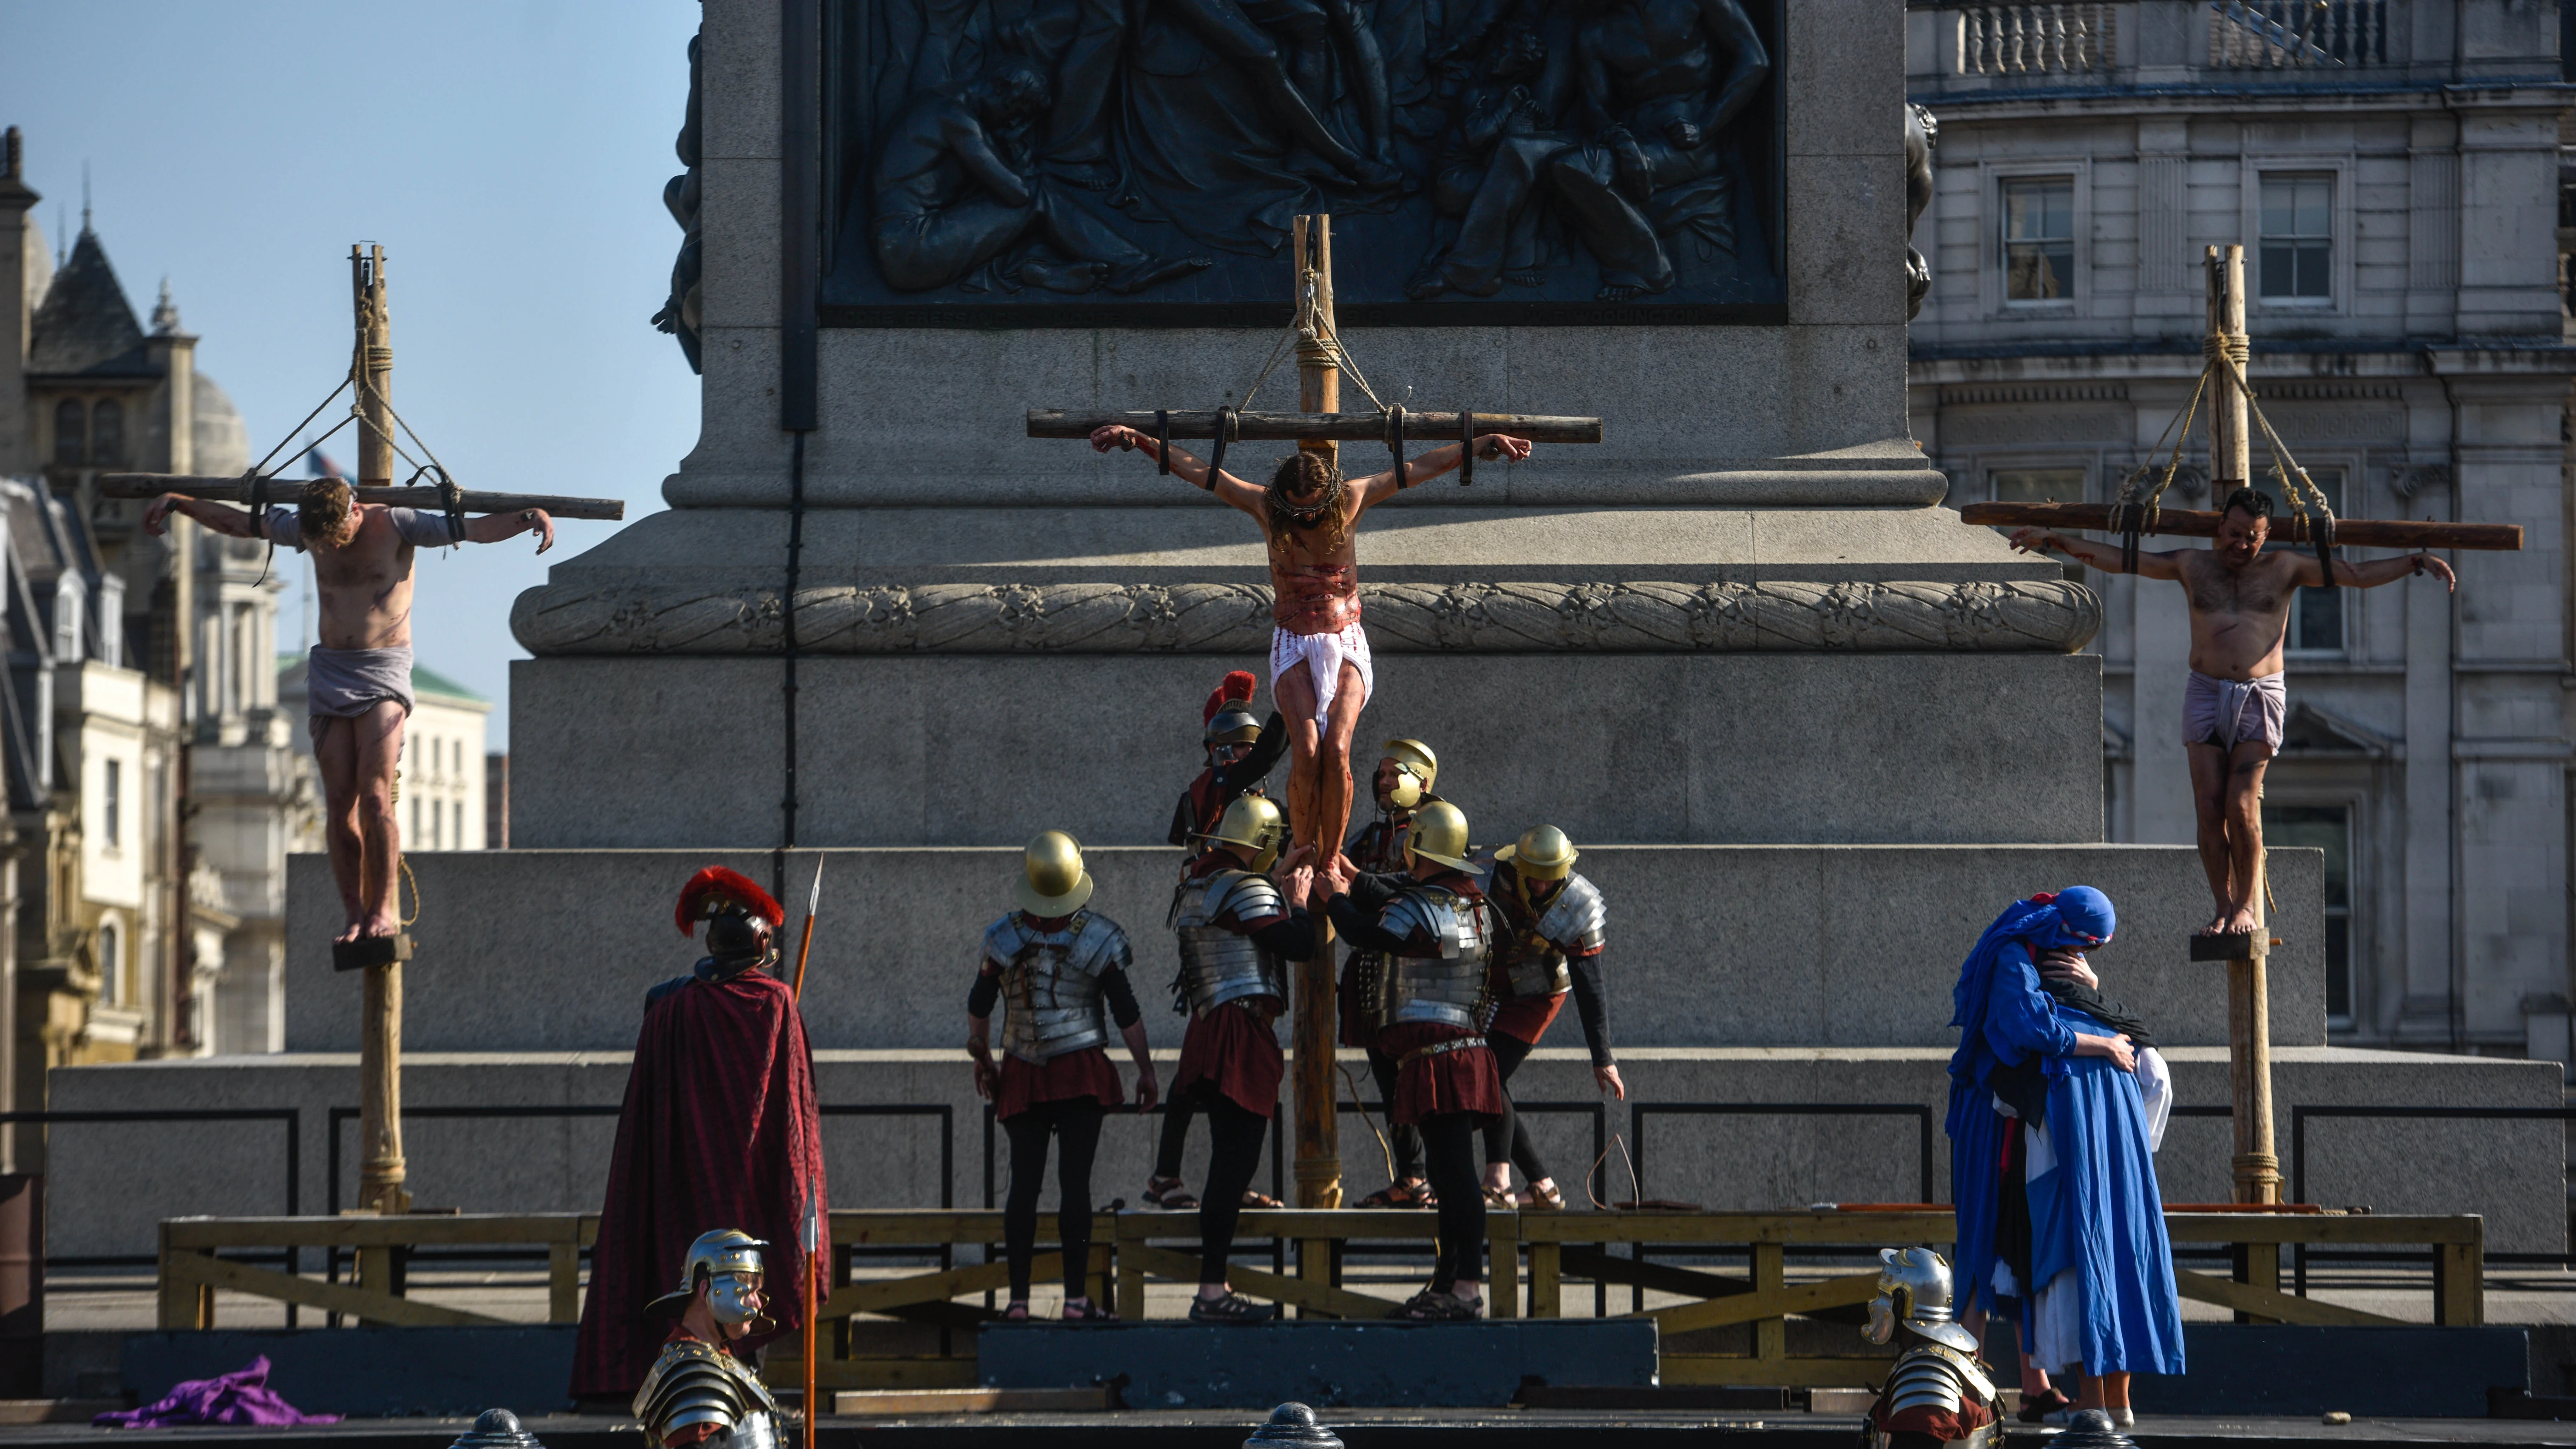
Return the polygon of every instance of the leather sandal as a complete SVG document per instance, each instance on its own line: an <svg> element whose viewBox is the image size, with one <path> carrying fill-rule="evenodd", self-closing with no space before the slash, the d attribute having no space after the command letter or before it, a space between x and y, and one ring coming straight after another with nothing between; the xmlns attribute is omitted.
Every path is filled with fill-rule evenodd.
<svg viewBox="0 0 2576 1449"><path fill-rule="evenodd" d="M1001 1315L1002 1321L1013 1322L1027 1322L1031 1315L1028 1301L1024 1299L1010 1301Z"/></svg>
<svg viewBox="0 0 2576 1449"><path fill-rule="evenodd" d="M1500 1189L1488 1186L1482 1189L1483 1197L1488 1210L1516 1211L1520 1204L1515 1194L1509 1189Z"/></svg>
<svg viewBox="0 0 2576 1449"><path fill-rule="evenodd" d="M1358 1205L1362 1208L1382 1208L1403 1209L1436 1207L1437 1197L1425 1183L1408 1184L1397 1181L1363 1199Z"/></svg>
<svg viewBox="0 0 2576 1449"><path fill-rule="evenodd" d="M1200 1205L1198 1198L1187 1192L1181 1178L1150 1177L1142 1196L1147 1203L1166 1211L1196 1211Z"/></svg>
<svg viewBox="0 0 2576 1449"><path fill-rule="evenodd" d="M1277 1199L1251 1189L1246 1189L1241 1195L1241 1206L1246 1209L1273 1210L1282 1208L1283 1204Z"/></svg>
<svg viewBox="0 0 2576 1449"><path fill-rule="evenodd" d="M1544 1186L1533 1185L1526 1191L1517 1195L1515 1200L1524 1210L1545 1211L1564 1211L1566 1199L1561 1189L1551 1182Z"/></svg>
<svg viewBox="0 0 2576 1449"><path fill-rule="evenodd" d="M2019 1422L2034 1424L2045 1423L2049 1414L2065 1412L2073 1407L2073 1401L2052 1386L2046 1397L2024 1394L2017 1415Z"/></svg>
<svg viewBox="0 0 2576 1449"><path fill-rule="evenodd" d="M1461 1300L1452 1293L1433 1289L1427 1289L1385 1315L1388 1319L1421 1322L1471 1321L1482 1317L1484 1303L1481 1297L1470 1300Z"/></svg>
<svg viewBox="0 0 2576 1449"><path fill-rule="evenodd" d="M1118 1321L1118 1315L1094 1301L1086 1298L1077 1302L1067 1302L1063 1312L1063 1321L1070 1323L1105 1323Z"/></svg>

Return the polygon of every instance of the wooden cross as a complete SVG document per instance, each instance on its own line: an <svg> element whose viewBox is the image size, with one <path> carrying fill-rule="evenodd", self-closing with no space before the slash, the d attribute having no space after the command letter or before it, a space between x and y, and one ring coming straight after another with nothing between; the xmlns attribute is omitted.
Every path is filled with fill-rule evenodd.
<svg viewBox="0 0 2576 1449"><path fill-rule="evenodd" d="M1342 348L1334 318L1329 215L1297 216L1292 226L1292 329L1301 381L1299 412L1248 412L1230 408L1079 413L1033 408L1027 415L1027 437L1085 439L1102 426L1123 425L1167 443L1173 439L1216 440L1210 473L1222 465L1225 447L1233 441L1295 440L1300 450L1336 454L1340 442L1382 442L1400 467L1406 444L1465 443L1460 486L1472 484L1474 438L1504 433L1543 443L1599 443L1603 438L1600 418L1461 411L1412 412L1397 406L1364 413L1340 410ZM1317 916L1317 949L1296 971L1293 1029L1297 1205L1306 1209L1341 1206L1336 1080L1337 1027L1334 938L1328 921ZM1300 1276L1328 1282L1332 1271L1332 1241L1300 1240ZM1339 849L1340 841L1316 841L1318 853Z"/></svg>

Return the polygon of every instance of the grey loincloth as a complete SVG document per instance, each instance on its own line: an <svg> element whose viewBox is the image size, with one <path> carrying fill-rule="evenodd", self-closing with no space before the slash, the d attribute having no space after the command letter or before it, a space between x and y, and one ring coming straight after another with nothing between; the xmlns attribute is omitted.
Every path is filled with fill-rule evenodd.
<svg viewBox="0 0 2576 1449"><path fill-rule="evenodd" d="M315 720L355 717L381 702L396 702L408 716L415 704L411 680L414 652L408 647L342 650L315 646L308 654L308 714Z"/></svg>

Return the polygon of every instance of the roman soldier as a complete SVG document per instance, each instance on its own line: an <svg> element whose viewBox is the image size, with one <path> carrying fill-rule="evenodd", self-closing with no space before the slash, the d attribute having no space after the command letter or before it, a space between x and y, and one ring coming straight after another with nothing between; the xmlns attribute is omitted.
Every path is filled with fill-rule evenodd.
<svg viewBox="0 0 2576 1449"><path fill-rule="evenodd" d="M1264 780L1287 747L1288 737L1275 710L1266 723L1256 720L1247 705L1258 683L1248 670L1229 672L1203 705L1204 747L1208 764L1178 800L1168 838L1171 844L1193 847L1238 797L1265 797ZM1186 1139L1196 1108L1176 1095L1166 1101L1155 1166L1141 1197L1149 1204L1175 1211L1196 1210L1200 1201L1187 1191L1181 1175ZM1276 1208L1279 1202L1246 1187L1241 1206Z"/></svg>
<svg viewBox="0 0 2576 1449"><path fill-rule="evenodd" d="M622 1401L634 1393L659 1347L643 1310L665 1287L668 1267L709 1231L731 1224L774 1242L793 1245L798 1218L809 1200L828 1224L819 1114L806 1033L790 988L771 972L784 911L763 889L733 870L711 866L689 879L675 908L675 924L684 938L704 924L707 953L691 973L650 989L630 1071L577 1341L572 1393L578 1399ZM786 1246L768 1297L780 1322L801 1322L806 1279L803 1253ZM757 1324L743 1346L759 1348L776 1329Z"/></svg>
<svg viewBox="0 0 2576 1449"><path fill-rule="evenodd" d="M1051 1139L1060 1153L1058 1229L1064 1264L1065 1321L1109 1322L1116 1316L1091 1298L1086 1284L1092 1223L1090 1176L1104 1114L1126 1103L1125 1090L1105 1051L1113 1019L1137 1067L1137 1109L1151 1110L1158 1090L1136 999L1126 973L1132 954L1127 936L1115 922L1086 908L1095 888L1076 841L1063 831L1040 833L1026 849L1016 909L992 923L984 933L979 974L969 995L968 1043L978 1093L994 1101L1010 1150L1010 1182L1002 1219L1012 1288L1005 1319L1027 1319L1038 1207ZM990 1017L997 1002L1008 1004L1003 1024L1004 1057L998 1068L990 1055Z"/></svg>
<svg viewBox="0 0 2576 1449"><path fill-rule="evenodd" d="M778 1449L780 1409L753 1367L739 1359L735 1348L752 1334L773 1332L776 1326L764 1313L764 1242L738 1229L721 1229L703 1234L688 1249L677 1290L653 1301L646 1309L651 1318L677 1321L632 1400L632 1411L646 1433L648 1449Z"/></svg>
<svg viewBox="0 0 2576 1449"><path fill-rule="evenodd" d="M1356 875L1343 860L1334 862L1330 919L1355 947L1380 953L1384 967L1378 988L1376 1045L1395 1065L1395 1086L1387 1102L1390 1120L1419 1129L1427 1175L1437 1194L1439 1257L1430 1286L1389 1316L1431 1321L1473 1319L1481 1313L1481 1255L1487 1207L1478 1185L1479 1128L1504 1110L1494 1057L1480 1028L1489 1006L1488 979L1494 925L1489 904L1470 865L1467 817L1442 801L1417 806L1405 837L1406 872Z"/></svg>
<svg viewBox="0 0 2576 1449"><path fill-rule="evenodd" d="M1542 824L1496 852L1486 891L1502 920L1490 986L1497 1006L1486 1031L1505 1090L1505 1113L1484 1132L1487 1201L1498 1206L1562 1209L1564 1198L1511 1106L1509 1083L1572 995L1581 1021L1598 1087L1624 1100L1625 1089L1609 1045L1603 972L1605 907L1597 886L1571 869L1579 854L1561 829ZM1517 1164L1530 1185L1525 1197L1510 1193L1510 1169Z"/></svg>
<svg viewBox="0 0 2576 1449"><path fill-rule="evenodd" d="M1431 791L1439 770L1436 756L1428 745L1413 739L1387 740L1371 781L1378 816L1355 833L1343 850L1355 870L1366 875L1405 871L1404 835L1418 808L1443 801ZM1383 981L1383 959L1378 953L1353 946L1347 951L1339 985L1341 1044L1364 1049L1381 1102L1393 1101L1397 1065L1374 1046L1376 1033L1385 1023L1371 1014ZM1391 1123L1388 1134L1392 1181L1357 1204L1364 1208L1430 1208L1438 1199L1423 1178L1421 1141L1418 1132L1408 1124Z"/></svg>
<svg viewBox="0 0 2576 1449"><path fill-rule="evenodd" d="M1947 1261L1929 1248L1882 1249L1882 1270L1863 1334L1871 1344L1898 1344L1900 1351L1868 1416L1871 1449L1939 1449L1946 1445L1984 1449L1998 1441L1998 1394L1981 1360L1977 1337L1953 1319L1953 1274Z"/></svg>
<svg viewBox="0 0 2576 1449"><path fill-rule="evenodd" d="M1227 1262L1235 1230L1276 1107L1285 1064L1276 1026L1288 998L1289 964L1312 955L1316 940L1309 914L1299 905L1312 881L1303 846L1280 880L1264 873L1278 865L1287 827L1279 809L1265 797L1247 794L1232 801L1176 889L1168 924L1177 932L1181 967L1175 989L1191 1015L1173 1084L1174 1106L1188 1104L1208 1114L1211 1138L1207 1196L1202 1206L1202 1275L1189 1315L1193 1321L1243 1323L1270 1319L1275 1310L1232 1293L1227 1284Z"/></svg>

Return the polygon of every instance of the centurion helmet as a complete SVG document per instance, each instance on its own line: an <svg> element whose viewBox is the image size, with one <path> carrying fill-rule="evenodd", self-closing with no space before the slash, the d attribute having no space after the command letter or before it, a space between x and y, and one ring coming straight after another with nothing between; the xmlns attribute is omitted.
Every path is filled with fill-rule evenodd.
<svg viewBox="0 0 2576 1449"><path fill-rule="evenodd" d="M1423 807L1414 815L1404 839L1405 858L1409 867L1418 856L1455 868L1466 869L1470 846L1468 821L1457 807L1446 802L1435 801Z"/></svg>
<svg viewBox="0 0 2576 1449"><path fill-rule="evenodd" d="M719 1323L727 1325L748 1324L755 1333L768 1333L777 1325L752 1307L747 1296L758 1289L764 1266L761 1250L772 1245L738 1229L721 1229L702 1234L688 1249L677 1290L652 1301L646 1309L649 1316L672 1319L683 1315L694 1298L702 1275L709 1286L709 1309Z"/></svg>
<svg viewBox="0 0 2576 1449"><path fill-rule="evenodd" d="M1025 849L1024 874L1017 891L1019 906L1030 915L1042 919L1069 916L1089 901L1094 889L1093 877L1085 869L1079 844L1069 833L1050 829L1037 835Z"/></svg>
<svg viewBox="0 0 2576 1449"><path fill-rule="evenodd" d="M1246 705L1229 701L1207 720L1203 742L1210 747L1225 744L1251 745L1258 741L1262 732L1261 723Z"/></svg>
<svg viewBox="0 0 2576 1449"><path fill-rule="evenodd" d="M697 873L686 885L675 909L675 922L682 936L692 935L698 923L706 922L706 943L710 956L722 967L768 965L775 957L774 934L784 921L784 910L775 899L746 877L722 866L710 866Z"/></svg>
<svg viewBox="0 0 2576 1449"><path fill-rule="evenodd" d="M1878 1296L1869 1303L1869 1320L1863 1334L1873 1344L1888 1344L1899 1322L1920 1336L1961 1352L1974 1353L1979 1349L1977 1338L1953 1319L1953 1276L1949 1262L1927 1247L1881 1250L1882 1270L1877 1283Z"/></svg>
<svg viewBox="0 0 2576 1449"><path fill-rule="evenodd" d="M1429 746L1414 739L1394 739L1384 742L1382 759L1395 762L1398 767L1397 782L1387 798L1394 809L1409 810L1420 804L1433 788L1438 772L1437 758Z"/></svg>
<svg viewBox="0 0 2576 1449"><path fill-rule="evenodd" d="M1265 796L1247 793L1229 804L1215 828L1204 835L1202 839L1250 848L1255 852L1252 864L1254 870L1267 871L1277 859L1286 833L1285 818L1277 804Z"/></svg>
<svg viewBox="0 0 2576 1449"><path fill-rule="evenodd" d="M1562 880L1569 876L1579 853L1562 830L1552 825L1541 825L1523 833L1516 845L1507 845L1496 851L1493 858L1498 862L1512 864L1521 878L1538 880Z"/></svg>

